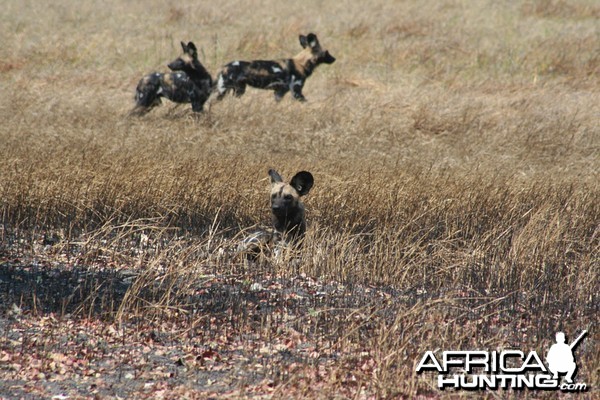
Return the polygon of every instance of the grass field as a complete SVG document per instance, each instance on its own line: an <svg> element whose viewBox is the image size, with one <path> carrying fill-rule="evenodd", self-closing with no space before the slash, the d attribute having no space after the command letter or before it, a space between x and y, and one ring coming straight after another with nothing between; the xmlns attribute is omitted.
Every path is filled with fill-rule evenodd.
<svg viewBox="0 0 600 400"><path fill-rule="evenodd" d="M555 398L556 392L497 392L439 391L434 374L415 375L415 367L426 350L535 350L544 357L559 330L572 340L585 328L590 333L576 350L577 380L590 388L578 398L597 398L600 381L598 318L600 311L600 6L593 0L460 1L289 2L224 0L220 2L55 1L45 5L29 0L7 0L0 9L0 158L0 376L0 398L209 398L445 398L482 397ZM288 58L299 52L298 35L313 32L338 61L318 68L305 85L306 104L287 96L277 104L271 92L251 89L241 98L228 97L199 116L168 101L142 118L128 118L137 82L145 73L168 70L166 65L180 54L180 41L195 41L203 64L213 74L229 60ZM312 171L316 183L306 200L308 231L300 259L292 251L248 265L234 251L240 238L253 227L269 224L269 167L289 178L299 170Z"/></svg>

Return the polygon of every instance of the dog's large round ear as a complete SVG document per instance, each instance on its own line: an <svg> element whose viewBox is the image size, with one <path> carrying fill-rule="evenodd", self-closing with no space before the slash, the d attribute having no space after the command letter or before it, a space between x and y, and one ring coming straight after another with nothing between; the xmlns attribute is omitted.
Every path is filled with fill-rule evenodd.
<svg viewBox="0 0 600 400"><path fill-rule="evenodd" d="M299 35L299 41L302 47L305 48L308 46L308 42L307 37L303 35Z"/></svg>
<svg viewBox="0 0 600 400"><path fill-rule="evenodd" d="M197 54L197 49L194 43L190 41L187 46L188 51L187 49L188 54L193 55L191 56L196 56Z"/></svg>
<svg viewBox="0 0 600 400"><path fill-rule="evenodd" d="M180 42L183 52L186 53L187 51L187 45L182 41Z"/></svg>
<svg viewBox="0 0 600 400"><path fill-rule="evenodd" d="M314 184L314 180L313 176L310 172L306 171L301 171L296 174L290 181L290 185L295 188L299 195L302 196L306 195L310 190Z"/></svg>
<svg viewBox="0 0 600 400"><path fill-rule="evenodd" d="M268 173L271 178L271 183L282 182L283 182L283 180L279 173L273 169L270 169Z"/></svg>
<svg viewBox="0 0 600 400"><path fill-rule="evenodd" d="M317 37L314 33L309 33L306 38L307 40L308 45L312 48L313 48L319 45L319 43Z"/></svg>

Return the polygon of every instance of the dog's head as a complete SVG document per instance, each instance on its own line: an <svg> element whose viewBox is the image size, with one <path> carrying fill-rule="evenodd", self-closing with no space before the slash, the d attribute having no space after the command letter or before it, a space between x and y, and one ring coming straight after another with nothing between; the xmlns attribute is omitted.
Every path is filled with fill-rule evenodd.
<svg viewBox="0 0 600 400"><path fill-rule="evenodd" d="M268 171L271 178L271 210L274 216L281 219L290 219L303 218L303 206L299 197L306 195L310 190L314 183L314 179L311 173L306 171L299 172L293 177L289 183L285 183L279 173L272 169Z"/></svg>
<svg viewBox="0 0 600 400"><path fill-rule="evenodd" d="M197 49L193 42L189 42L188 45L181 41L181 45L183 50L183 54L175 60L168 64L169 68L174 71L184 71L193 69L197 68L198 60L198 56Z"/></svg>
<svg viewBox="0 0 600 400"><path fill-rule="evenodd" d="M301 35L300 34L299 39L300 43L303 48L311 52L311 60L316 66L323 63L328 64L333 64L336 60L328 51L322 48L317 37L314 33L309 33L307 36Z"/></svg>

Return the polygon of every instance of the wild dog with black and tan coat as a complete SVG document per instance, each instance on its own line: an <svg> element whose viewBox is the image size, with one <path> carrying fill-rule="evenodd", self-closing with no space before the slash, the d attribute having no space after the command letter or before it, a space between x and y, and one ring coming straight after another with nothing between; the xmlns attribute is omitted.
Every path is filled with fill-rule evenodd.
<svg viewBox="0 0 600 400"><path fill-rule="evenodd" d="M287 184L279 173L271 168L268 173L271 179L270 202L272 225L272 229L256 232L244 240L239 249L253 258L259 253L263 253L266 249L270 249L282 243L299 245L306 232L306 223L305 208L300 198L309 193L314 183L314 179L311 173L306 171L298 172Z"/></svg>
<svg viewBox="0 0 600 400"><path fill-rule="evenodd" d="M322 48L315 34L311 33L306 36L300 35L299 40L303 50L298 54L290 59L276 60L233 61L223 67L216 80L217 99L221 100L229 91L233 91L234 95L238 97L244 94L247 86L275 91L275 100L280 101L289 90L297 101L306 101L302 91L306 80L313 72L317 66L323 63L332 64L336 59L326 50Z"/></svg>
<svg viewBox="0 0 600 400"><path fill-rule="evenodd" d="M174 72L168 73L162 73L156 72L145 76L139 81L135 94L136 105L130 114L143 115L156 106L161 104L161 96L177 103L191 103L193 112L201 112L205 103L211 94L213 85L211 76L199 61L196 47L192 41L187 44L181 42L183 54L167 66Z"/></svg>
<svg viewBox="0 0 600 400"><path fill-rule="evenodd" d="M293 177L289 183L285 183L279 173L270 168L269 175L271 178L271 198L270 198L272 217L272 223L275 230L287 241L296 241L304 236L306 229L305 208L303 203L301 202L300 197L308 194L314 183L314 179L311 173L306 171L299 172Z"/></svg>

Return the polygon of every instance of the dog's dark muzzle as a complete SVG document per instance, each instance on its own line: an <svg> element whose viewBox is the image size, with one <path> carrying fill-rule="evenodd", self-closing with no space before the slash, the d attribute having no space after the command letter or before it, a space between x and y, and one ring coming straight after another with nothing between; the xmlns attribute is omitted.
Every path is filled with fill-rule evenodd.
<svg viewBox="0 0 600 400"><path fill-rule="evenodd" d="M288 206L282 205L272 205L271 209L273 214L278 217L284 217L288 214L289 208Z"/></svg>
<svg viewBox="0 0 600 400"><path fill-rule="evenodd" d="M323 62L327 64L331 64L335 62L336 60L336 58L334 57L327 51L324 58Z"/></svg>
<svg viewBox="0 0 600 400"><path fill-rule="evenodd" d="M168 68L172 70L173 71L177 71L182 69L185 65L184 61L179 59L168 64Z"/></svg>

